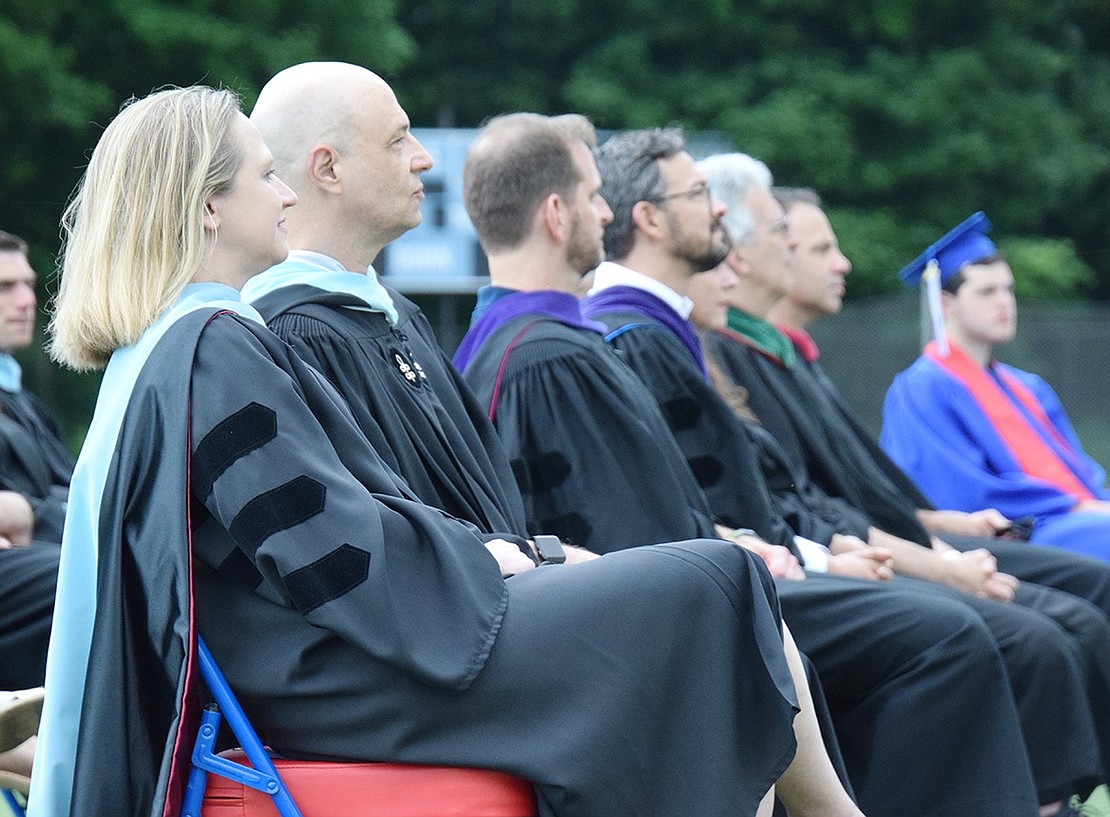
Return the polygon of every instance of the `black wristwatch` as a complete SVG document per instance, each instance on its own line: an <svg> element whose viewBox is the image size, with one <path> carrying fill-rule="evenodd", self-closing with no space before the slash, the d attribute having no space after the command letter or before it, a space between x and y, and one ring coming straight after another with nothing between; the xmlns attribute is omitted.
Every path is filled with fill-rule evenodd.
<svg viewBox="0 0 1110 817"><path fill-rule="evenodd" d="M546 563L553 564L563 564L566 560L566 555L561 542L557 536L551 535L535 535L533 539L542 564Z"/></svg>

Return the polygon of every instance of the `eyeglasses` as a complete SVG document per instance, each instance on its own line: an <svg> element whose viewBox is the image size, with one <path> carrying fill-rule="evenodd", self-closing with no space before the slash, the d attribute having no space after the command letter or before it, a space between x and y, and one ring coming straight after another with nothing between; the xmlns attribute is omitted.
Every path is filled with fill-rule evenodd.
<svg viewBox="0 0 1110 817"><path fill-rule="evenodd" d="M788 233L790 228L790 219L788 214L785 214L770 224L767 229L770 234L775 235L784 235Z"/></svg>
<svg viewBox="0 0 1110 817"><path fill-rule="evenodd" d="M676 198L683 198L695 201L700 198L704 198L707 205L711 202L711 193L708 184L701 184L688 190L657 195L657 196L646 197L641 200L650 202L657 203Z"/></svg>

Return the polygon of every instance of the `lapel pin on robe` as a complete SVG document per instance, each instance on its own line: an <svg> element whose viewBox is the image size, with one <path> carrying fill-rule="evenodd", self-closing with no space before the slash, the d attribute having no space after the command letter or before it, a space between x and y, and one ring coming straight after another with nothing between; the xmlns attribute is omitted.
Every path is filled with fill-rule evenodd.
<svg viewBox="0 0 1110 817"><path fill-rule="evenodd" d="M997 253L995 246L987 235L991 228L990 222L982 211L978 211L951 230L930 246L898 274L907 287L922 284L922 315L928 317L928 321L922 320L922 335L927 336L929 326L939 357L949 357L950 351L941 310L941 289L943 284L952 277L966 264L980 261Z"/></svg>

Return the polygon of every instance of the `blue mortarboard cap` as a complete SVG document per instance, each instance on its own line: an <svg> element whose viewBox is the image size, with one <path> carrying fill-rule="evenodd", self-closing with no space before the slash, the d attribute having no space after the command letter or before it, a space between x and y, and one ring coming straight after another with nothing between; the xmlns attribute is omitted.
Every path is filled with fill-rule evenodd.
<svg viewBox="0 0 1110 817"><path fill-rule="evenodd" d="M988 257L996 252L995 246L987 235L992 227L984 212L980 211L973 214L934 243L898 274L907 285L916 286L932 260L937 263L941 283L947 281L965 264L978 261Z"/></svg>

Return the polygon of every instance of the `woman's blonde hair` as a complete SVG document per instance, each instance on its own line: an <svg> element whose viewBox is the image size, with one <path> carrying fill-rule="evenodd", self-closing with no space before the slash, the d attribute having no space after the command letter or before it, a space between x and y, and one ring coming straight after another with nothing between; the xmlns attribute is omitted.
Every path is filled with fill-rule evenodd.
<svg viewBox="0 0 1110 817"><path fill-rule="evenodd" d="M231 126L240 111L239 98L231 91L199 87L167 89L127 103L103 134L62 218L63 244L59 262L60 286L52 306L50 353L55 360L76 369L104 368L113 351L132 344L172 303L201 268L207 250L204 223L205 202L212 195L229 189L243 158L231 135Z"/></svg>

